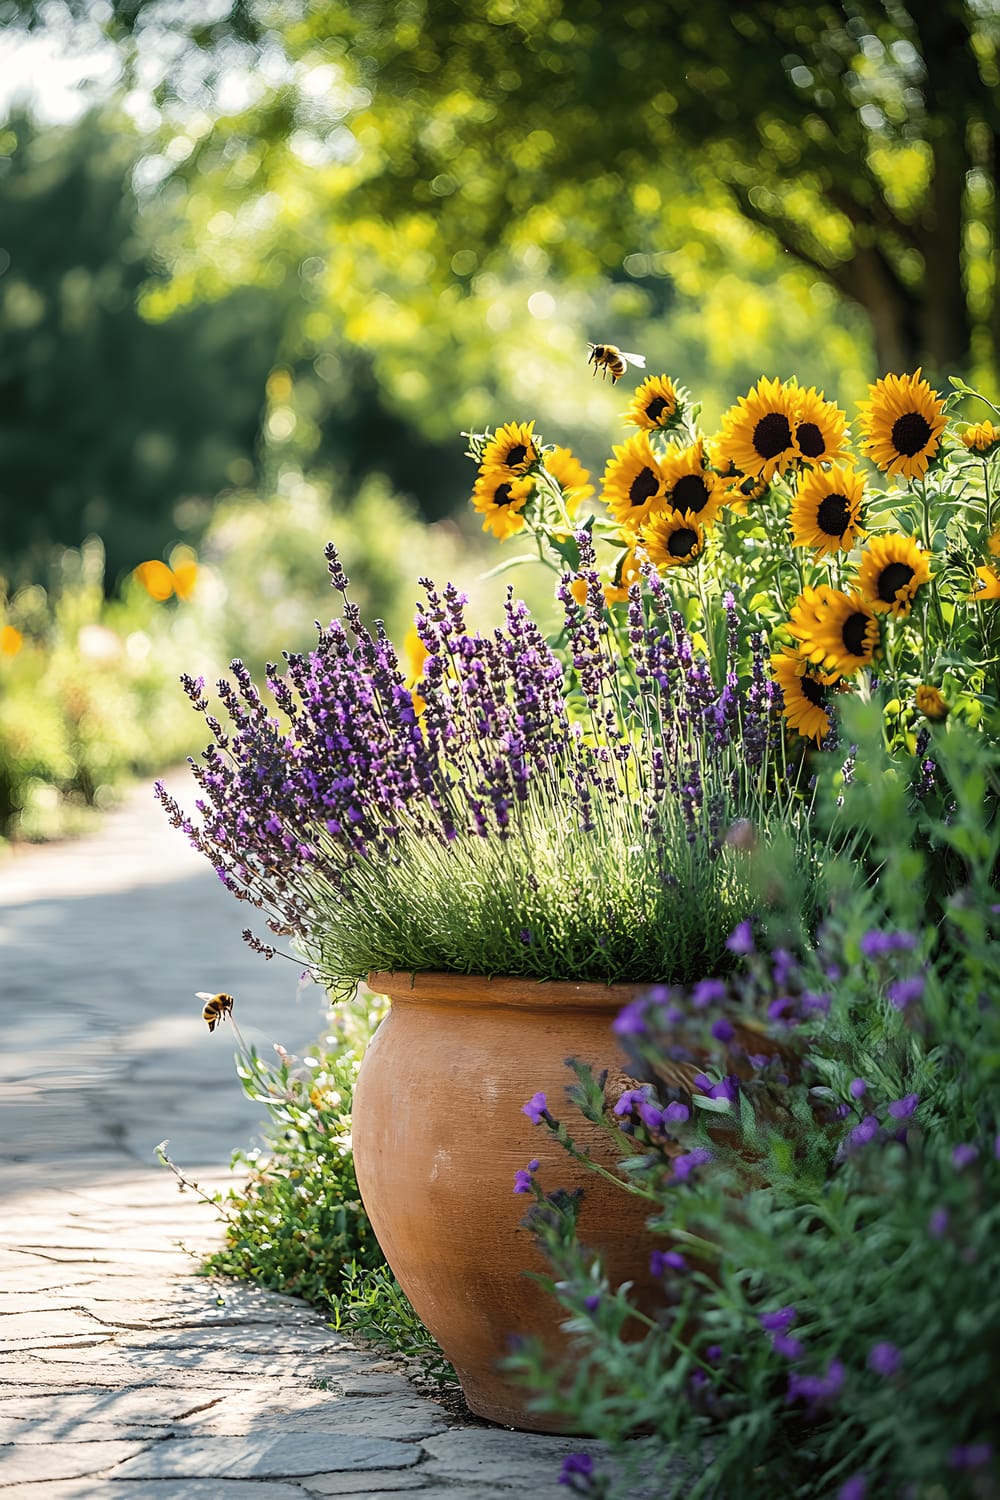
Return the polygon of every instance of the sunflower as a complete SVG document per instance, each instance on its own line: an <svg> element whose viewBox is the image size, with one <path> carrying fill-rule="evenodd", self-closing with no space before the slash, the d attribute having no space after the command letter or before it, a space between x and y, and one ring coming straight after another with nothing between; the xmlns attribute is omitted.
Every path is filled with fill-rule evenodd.
<svg viewBox="0 0 1000 1500"><path fill-rule="evenodd" d="M607 604L625 602L628 598L628 591L631 584L642 584L642 574L634 547L622 555L614 572L613 581L604 585L604 595Z"/></svg>
<svg viewBox="0 0 1000 1500"><path fill-rule="evenodd" d="M789 466L800 456L794 435L798 400L801 394L795 386L784 386L781 381L762 379L724 415L716 446L723 472L729 464L742 473L769 481L778 471Z"/></svg>
<svg viewBox="0 0 1000 1500"><path fill-rule="evenodd" d="M898 534L873 538L864 550L855 583L861 595L876 613L891 613L896 619L910 614L914 596L919 586L930 581L929 557L912 538Z"/></svg>
<svg viewBox="0 0 1000 1500"><path fill-rule="evenodd" d="M481 469L473 491L472 505L484 517L483 530L504 541L524 528L525 519L521 512L532 493L534 483L529 478L512 476L509 470L501 468Z"/></svg>
<svg viewBox="0 0 1000 1500"><path fill-rule="evenodd" d="M869 386L869 401L860 402L863 448L873 463L884 472L910 480L924 477L929 463L936 455L946 423L944 403L921 376L919 367L914 375L897 376L890 374Z"/></svg>
<svg viewBox="0 0 1000 1500"><path fill-rule="evenodd" d="M770 496L771 486L768 481L737 476L723 481L726 485L722 501L733 513L742 515L746 514Z"/></svg>
<svg viewBox="0 0 1000 1500"><path fill-rule="evenodd" d="M415 624L408 629L403 644L403 653L406 660L407 670L404 678L405 686L410 690L413 709L418 717L423 713L426 707L426 701L417 690L417 686L422 682L425 664L430 653Z"/></svg>
<svg viewBox="0 0 1000 1500"><path fill-rule="evenodd" d="M663 477L665 506L697 520L702 526L711 525L716 518L725 494L724 482L712 469L705 467L704 442L700 440L687 448L672 448L660 459L660 469Z"/></svg>
<svg viewBox="0 0 1000 1500"><path fill-rule="evenodd" d="M805 738L812 738L819 744L830 731L832 723L828 708L831 696L830 685L838 681L837 674L811 672L808 662L798 652L786 650L771 656L772 675L782 691L783 703L782 713L792 728Z"/></svg>
<svg viewBox="0 0 1000 1500"><path fill-rule="evenodd" d="M668 430L677 424L683 415L684 403L682 393L666 375L647 377L637 389L623 418L626 423L644 430Z"/></svg>
<svg viewBox="0 0 1000 1500"><path fill-rule="evenodd" d="M658 568L689 565L695 562L701 553L704 543L704 532L698 520L675 510L669 510L655 514L642 530L641 539L651 562Z"/></svg>
<svg viewBox="0 0 1000 1500"><path fill-rule="evenodd" d="M504 423L484 446L480 466L482 471L501 469L507 477L524 475L538 460L539 452L533 432L534 421L527 423Z"/></svg>
<svg viewBox="0 0 1000 1500"><path fill-rule="evenodd" d="M608 462L602 481L602 498L614 519L633 536L654 511L663 508L663 478L658 460L652 451L647 435L643 432L628 438L624 444L613 448L614 457Z"/></svg>
<svg viewBox="0 0 1000 1500"><path fill-rule="evenodd" d="M857 592L847 594L824 585L805 588L793 607L787 629L799 641L801 654L815 665L848 675L871 662L879 643L879 626L877 617L870 604Z"/></svg>
<svg viewBox="0 0 1000 1500"><path fill-rule="evenodd" d="M818 556L850 551L860 532L860 518L864 487L864 478L851 470L834 467L828 470L814 469L803 478L796 494L790 515L793 545L811 547Z"/></svg>
<svg viewBox="0 0 1000 1500"><path fill-rule="evenodd" d="M570 517L574 518L583 501L595 493L594 488L590 483L590 475L569 448L557 447L544 455L544 467L561 489L566 510Z"/></svg>
<svg viewBox="0 0 1000 1500"><path fill-rule="evenodd" d="M915 703L918 710L928 719L935 722L943 721L950 711L950 707L938 689L928 684L920 684L915 690Z"/></svg>
<svg viewBox="0 0 1000 1500"><path fill-rule="evenodd" d="M1000 600L1000 575L994 567L987 565L977 569L976 572L980 582L970 597L977 601Z"/></svg>
<svg viewBox="0 0 1000 1500"><path fill-rule="evenodd" d="M996 428L990 420L970 426L960 436L960 440L970 452L982 456L989 454L1000 444L1000 429Z"/></svg>
<svg viewBox="0 0 1000 1500"><path fill-rule="evenodd" d="M823 393L818 393L813 386L807 390L798 392L797 410L793 428L794 440L804 463L810 465L834 461L842 457L847 437L847 415L834 402L825 400Z"/></svg>

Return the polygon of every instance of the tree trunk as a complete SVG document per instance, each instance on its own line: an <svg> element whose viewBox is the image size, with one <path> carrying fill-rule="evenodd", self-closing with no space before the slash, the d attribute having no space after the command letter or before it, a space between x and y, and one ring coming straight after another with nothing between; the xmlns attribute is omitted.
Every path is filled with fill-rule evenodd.
<svg viewBox="0 0 1000 1500"><path fill-rule="evenodd" d="M850 268L853 297L864 309L871 321L879 374L911 372L921 361L920 309L914 296L904 287L875 244L859 244Z"/></svg>

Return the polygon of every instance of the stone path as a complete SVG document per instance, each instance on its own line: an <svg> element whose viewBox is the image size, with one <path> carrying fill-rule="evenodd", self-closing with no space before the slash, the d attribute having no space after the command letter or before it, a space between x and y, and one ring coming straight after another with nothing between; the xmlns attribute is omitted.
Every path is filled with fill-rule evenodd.
<svg viewBox="0 0 1000 1500"><path fill-rule="evenodd" d="M241 1032L264 1051L276 1039L294 1053L322 1031L320 994L300 987L293 965L259 960L240 941L245 914L168 824L145 786L89 837L72 844L19 851L0 863L0 1493L51 1500L293 1500L315 1497L380 1500L411 1493L423 1500L489 1500L509 1494L559 1500L569 1492L555 1483L562 1455L591 1445L455 1423L390 1364L340 1338L307 1305L239 1282L197 1277L199 1258L221 1238L215 1212L155 1163L155 1145L169 1137L171 1157L209 1190L225 1182L230 1151L251 1145L263 1116L238 1088L227 1030L208 1035L194 991L227 989L238 995ZM177 793L190 802L186 776Z"/></svg>

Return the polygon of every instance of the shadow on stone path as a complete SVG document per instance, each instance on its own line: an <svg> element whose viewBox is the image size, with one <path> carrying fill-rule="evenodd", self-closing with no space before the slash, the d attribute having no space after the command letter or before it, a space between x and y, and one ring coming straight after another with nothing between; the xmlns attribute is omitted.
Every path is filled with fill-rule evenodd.
<svg viewBox="0 0 1000 1500"><path fill-rule="evenodd" d="M275 1039L295 1053L322 1031L322 998L288 962L263 963L239 938L247 917L165 819L144 786L94 834L76 843L17 851L0 869L0 1493L64 1500L292 1500L324 1496L377 1500L412 1492L426 1500L484 1500L509 1494L556 1500L568 1493L555 1482L561 1455L591 1444L450 1424L441 1407L420 1395L393 1365L347 1343L305 1304L244 1284L195 1276L199 1258L221 1238L215 1212L153 1163L156 1143L169 1137L171 1156L209 1189L223 1184L231 1150L251 1145L264 1115L238 1088L227 1032L207 1033L193 992L226 988L237 996L242 1034L266 1051ZM182 775L178 795L190 803L189 781Z"/></svg>

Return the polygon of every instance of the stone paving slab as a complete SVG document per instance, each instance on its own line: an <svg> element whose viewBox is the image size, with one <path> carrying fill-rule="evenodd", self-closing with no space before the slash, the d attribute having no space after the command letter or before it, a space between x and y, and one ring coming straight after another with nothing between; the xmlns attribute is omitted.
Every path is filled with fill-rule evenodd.
<svg viewBox="0 0 1000 1500"><path fill-rule="evenodd" d="M262 963L239 939L246 915L163 818L145 787L93 835L74 844L23 851L0 863L0 1496L36 1500L380 1500L494 1500L507 1496L566 1500L556 1481L562 1455L588 1445L462 1424L413 1387L396 1366L333 1332L318 1312L286 1296L196 1273L206 1253L222 1240L216 1211L155 1164L155 1145L169 1136L171 1156L210 1193L229 1184L229 1153L253 1145L263 1114L239 1089L226 1034L207 1035L193 991L225 988L237 995L241 1030L263 1050L277 1039L295 1053L323 1030L324 1016L316 990L300 991L293 965Z"/></svg>

